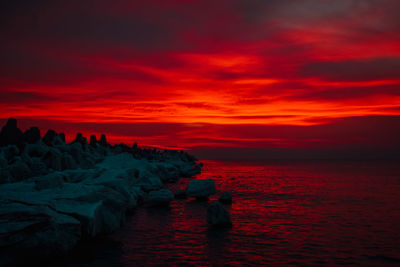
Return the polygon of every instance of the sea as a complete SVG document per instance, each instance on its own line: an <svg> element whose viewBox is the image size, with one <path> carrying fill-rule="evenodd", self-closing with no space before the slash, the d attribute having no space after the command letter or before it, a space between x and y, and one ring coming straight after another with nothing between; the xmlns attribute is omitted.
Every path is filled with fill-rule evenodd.
<svg viewBox="0 0 400 267"><path fill-rule="evenodd" d="M126 224L113 234L83 243L66 258L56 264L60 266L345 266L400 266L400 162L376 161L286 161L253 162L239 161L203 161L204 165L202 172L196 179L214 179L218 193L207 201L200 202L190 199L176 200L172 202L169 208L153 208L139 207L127 220ZM221 229L213 229L208 226L206 219L207 206L210 202L218 199L218 194L224 191L230 191L234 197L231 205L225 205L231 216L233 224L231 228ZM178 182L166 186L173 191L185 188L191 179L183 178Z"/></svg>

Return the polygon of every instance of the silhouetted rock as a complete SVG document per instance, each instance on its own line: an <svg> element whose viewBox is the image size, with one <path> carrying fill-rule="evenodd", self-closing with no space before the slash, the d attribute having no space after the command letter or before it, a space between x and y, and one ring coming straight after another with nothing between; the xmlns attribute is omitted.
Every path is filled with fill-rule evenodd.
<svg viewBox="0 0 400 267"><path fill-rule="evenodd" d="M149 206L168 206L170 202L174 199L174 195L173 194L170 190L166 189L160 189L162 190L151 191L148 195L147 202Z"/></svg>
<svg viewBox="0 0 400 267"><path fill-rule="evenodd" d="M186 191L181 189L182 190L178 190L174 193L176 194L174 195L176 199L185 199L187 198Z"/></svg>
<svg viewBox="0 0 400 267"><path fill-rule="evenodd" d="M49 129L44 136L42 140L47 146L52 146L54 140L57 135L57 133L53 130Z"/></svg>
<svg viewBox="0 0 400 267"><path fill-rule="evenodd" d="M31 127L31 128L25 131L23 135L23 138L26 143L31 144L35 143L40 140L40 131L38 127Z"/></svg>
<svg viewBox="0 0 400 267"><path fill-rule="evenodd" d="M73 143L78 143L82 145L82 148L85 148L87 144L87 138L82 135L82 133L77 133L75 140L74 139Z"/></svg>
<svg viewBox="0 0 400 267"><path fill-rule="evenodd" d="M63 143L65 143L66 142L65 135L64 133L60 133L59 136Z"/></svg>
<svg viewBox="0 0 400 267"><path fill-rule="evenodd" d="M232 194L229 192L223 192L219 198L219 201L222 203L227 204L231 204L232 202Z"/></svg>
<svg viewBox="0 0 400 267"><path fill-rule="evenodd" d="M9 118L5 126L3 126L1 131L0 134L0 146L13 145L21 146L23 142L23 134L21 130L17 128L17 120L13 118Z"/></svg>
<svg viewBox="0 0 400 267"><path fill-rule="evenodd" d="M99 141L99 144L104 147L107 147L108 145L106 138L107 137L103 134L102 134Z"/></svg>
<svg viewBox="0 0 400 267"><path fill-rule="evenodd" d="M211 179L206 179L204 180L194 180L190 181L186 189L186 193L188 196L197 198L199 200L208 199L209 196L215 194L216 192L215 184L213 180Z"/></svg>
<svg viewBox="0 0 400 267"><path fill-rule="evenodd" d="M97 147L97 143L96 136L95 135L91 135L90 138L90 145L93 147Z"/></svg>
<svg viewBox="0 0 400 267"><path fill-rule="evenodd" d="M211 226L216 227L230 227L233 225L232 224L229 213L225 207L219 202L215 201L211 203L210 204L207 209L207 221Z"/></svg>

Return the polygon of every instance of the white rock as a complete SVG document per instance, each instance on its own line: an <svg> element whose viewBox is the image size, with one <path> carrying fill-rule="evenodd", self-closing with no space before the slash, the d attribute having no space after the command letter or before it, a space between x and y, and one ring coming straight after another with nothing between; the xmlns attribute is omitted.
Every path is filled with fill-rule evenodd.
<svg viewBox="0 0 400 267"><path fill-rule="evenodd" d="M173 194L170 190L166 189L162 189L160 190L152 191L148 194L147 201L148 205L151 206L168 206L170 202L174 199L174 195Z"/></svg>
<svg viewBox="0 0 400 267"><path fill-rule="evenodd" d="M213 180L211 179L207 179L203 180L191 180L186 189L186 194L191 197L194 197L199 199L203 198L207 198L211 195L215 194L216 192L215 184Z"/></svg>
<svg viewBox="0 0 400 267"><path fill-rule="evenodd" d="M232 224L229 213L225 207L219 202L218 201L214 201L208 206L207 211L207 221L211 226L224 227L228 227L232 225Z"/></svg>

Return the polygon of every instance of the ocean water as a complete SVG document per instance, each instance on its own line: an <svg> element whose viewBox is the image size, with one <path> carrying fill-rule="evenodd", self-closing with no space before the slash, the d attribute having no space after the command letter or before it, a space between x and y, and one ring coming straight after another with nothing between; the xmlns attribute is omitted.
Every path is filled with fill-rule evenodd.
<svg viewBox="0 0 400 267"><path fill-rule="evenodd" d="M400 165L395 162L315 161L248 162L204 161L203 172L197 178L214 178L218 191L230 191L233 195L233 203L226 206L231 215L233 227L229 229L209 229L206 220L207 202L197 202L189 199L172 201L170 208L150 208L140 207L128 220L125 226L110 236L82 246L65 262L65 266L143 266L147 265L170 266L227 266L231 265L254 266L266 265L273 266L323 266L346 265L369 266L400 266ZM178 183L167 185L171 190L184 189L191 179L181 179ZM209 200L216 200L217 195Z"/></svg>

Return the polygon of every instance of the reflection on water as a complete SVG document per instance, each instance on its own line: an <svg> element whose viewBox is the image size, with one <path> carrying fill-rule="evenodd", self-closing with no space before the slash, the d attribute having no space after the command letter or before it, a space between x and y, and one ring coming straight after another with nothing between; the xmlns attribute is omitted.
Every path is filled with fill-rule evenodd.
<svg viewBox="0 0 400 267"><path fill-rule="evenodd" d="M361 162L271 162L266 163L206 161L203 171L199 178L214 178L219 191L231 191L233 195L233 204L227 207L231 214L233 225L232 229L208 229L206 221L207 202L197 202L189 200L175 200L168 209L154 209L139 208L133 216L129 218L127 224L109 238L116 244L117 249L99 248L97 252L106 257L109 265L131 266L146 265L237 265L283 265L296 266L352 264L374 266L400 265L400 176L400 167L393 163ZM179 183L168 186L174 191L185 187L189 180L183 179Z"/></svg>

